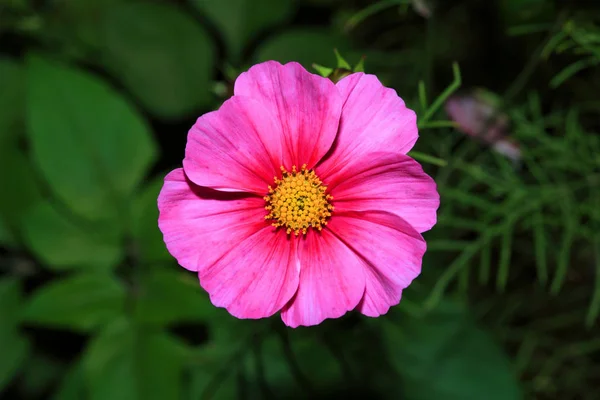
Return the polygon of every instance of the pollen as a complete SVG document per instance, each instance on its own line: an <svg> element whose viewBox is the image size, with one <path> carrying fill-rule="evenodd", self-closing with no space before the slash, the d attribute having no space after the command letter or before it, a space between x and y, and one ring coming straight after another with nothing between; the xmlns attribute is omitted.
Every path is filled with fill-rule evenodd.
<svg viewBox="0 0 600 400"><path fill-rule="evenodd" d="M268 212L264 219L273 221L272 226L285 228L287 234L293 233L297 236L301 234L307 234L307 229L311 227L319 231L325 226L334 208L330 201L334 198L326 193L327 188L318 177L313 170L308 170L304 164L299 171L294 165L290 172L281 166L282 178L274 177L274 187L268 186L269 194L263 198L268 203L265 208Z"/></svg>

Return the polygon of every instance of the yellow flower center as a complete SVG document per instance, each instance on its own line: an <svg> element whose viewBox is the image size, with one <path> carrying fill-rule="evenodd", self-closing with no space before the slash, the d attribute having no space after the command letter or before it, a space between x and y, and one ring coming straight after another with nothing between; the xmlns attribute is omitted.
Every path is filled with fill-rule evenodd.
<svg viewBox="0 0 600 400"><path fill-rule="evenodd" d="M272 225L276 227L285 227L287 235L294 231L294 235L306 234L308 228L312 227L320 231L326 224L334 208L330 203L333 197L325 193L327 188L317 176L313 170L307 170L304 164L299 172L295 165L289 173L282 165L282 179L274 178L275 187L268 186L269 194L263 198L267 203L265 209L270 212L264 218L274 221Z"/></svg>

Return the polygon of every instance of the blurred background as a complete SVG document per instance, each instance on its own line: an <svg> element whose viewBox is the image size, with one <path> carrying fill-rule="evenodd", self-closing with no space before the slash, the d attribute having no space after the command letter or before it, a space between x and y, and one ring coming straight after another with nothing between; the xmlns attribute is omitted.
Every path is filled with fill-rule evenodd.
<svg viewBox="0 0 600 400"><path fill-rule="evenodd" d="M597 1L503 0L0 0L0 399L100 400L365 398L427 400L600 399L600 68L600 5ZM187 132L198 116L218 107L230 94L236 76L257 61L298 61L312 71L316 62L323 74L343 75L364 57L364 69L395 90L419 114L420 140L412 154L436 180L442 198L438 225L424 235L429 244L421 276L405 291L400 305L376 320L354 314L310 328L286 329L278 316L262 321L237 320L211 305L194 275L180 268L166 250L157 226L156 199L166 172L182 164ZM348 61L335 60L334 47Z"/></svg>

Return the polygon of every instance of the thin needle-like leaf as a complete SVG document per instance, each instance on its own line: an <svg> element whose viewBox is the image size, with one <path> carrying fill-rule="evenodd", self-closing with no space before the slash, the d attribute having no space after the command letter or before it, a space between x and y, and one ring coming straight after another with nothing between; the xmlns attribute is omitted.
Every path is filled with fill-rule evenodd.
<svg viewBox="0 0 600 400"><path fill-rule="evenodd" d="M418 88L419 98L421 108L421 112L425 112L428 106L427 95L424 81L420 80L418 84Z"/></svg>
<svg viewBox="0 0 600 400"><path fill-rule="evenodd" d="M489 280L491 267L491 245L489 244L482 248L480 256L479 282L479 283L483 285L488 284Z"/></svg>
<svg viewBox="0 0 600 400"><path fill-rule="evenodd" d="M579 60L573 63L566 67L553 77L548 85L552 88L555 89L561 85L567 80L579 72L587 68L600 64L600 59L597 59L595 55L585 59Z"/></svg>
<svg viewBox="0 0 600 400"><path fill-rule="evenodd" d="M594 248L594 253L595 278L594 289L592 297L586 318L586 324L588 327L592 327L600 313L600 237L597 236L593 244Z"/></svg>
<svg viewBox="0 0 600 400"><path fill-rule="evenodd" d="M454 62L452 66L453 74L453 81L444 91L441 95L436 98L432 104L427 110L424 115L421 122L424 123L428 121L441 107L451 95L459 89L462 83L460 68L457 62Z"/></svg>
<svg viewBox="0 0 600 400"><path fill-rule="evenodd" d="M533 221L534 239L536 263L538 281L542 287L546 285L548 278L548 272L546 252L547 244L545 235L544 218L543 214L540 210L536 210L533 214Z"/></svg>
<svg viewBox="0 0 600 400"><path fill-rule="evenodd" d="M575 213L575 209L571 203L570 194L564 194L560 196L561 204L563 211L563 218L565 227L562 242L559 250L557 262L557 267L553 281L550 290L553 295L558 294L566 277L568 270L570 260L571 250L576 231L577 221L577 217Z"/></svg>
<svg viewBox="0 0 600 400"><path fill-rule="evenodd" d="M506 222L502 236L499 265L497 275L496 286L498 291L502 292L504 291L508 280L512 248L512 242L514 234L514 227L516 221L511 218Z"/></svg>
<svg viewBox="0 0 600 400"><path fill-rule="evenodd" d="M431 164L438 166L443 167L447 165L447 161L438 158L433 156L428 155L423 153L412 151L407 154L408 155L418 161L419 161Z"/></svg>
<svg viewBox="0 0 600 400"><path fill-rule="evenodd" d="M519 373L523 372L528 366L530 363L534 352L538 344L538 339L532 334L528 334L525 338L520 346L516 356L514 365L515 370Z"/></svg>
<svg viewBox="0 0 600 400"><path fill-rule="evenodd" d="M345 28L348 31L354 28L362 22L368 18L388 8L392 7L397 6L411 2L411 0L383 0L368 6L353 15L347 22Z"/></svg>

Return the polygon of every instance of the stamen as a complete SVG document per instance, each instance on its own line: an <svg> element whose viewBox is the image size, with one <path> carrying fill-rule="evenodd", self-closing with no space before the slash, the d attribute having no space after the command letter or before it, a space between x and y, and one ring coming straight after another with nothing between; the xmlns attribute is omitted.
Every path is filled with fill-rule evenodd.
<svg viewBox="0 0 600 400"><path fill-rule="evenodd" d="M272 226L285 228L287 234L295 233L295 235L306 234L309 227L322 231L334 208L330 201L334 199L331 195L325 194L326 188L313 170L307 170L305 163L298 172L295 164L289 172L282 166L280 167L282 174L282 179L274 178L275 187L268 186L268 195L264 197L268 205L264 207L270 213L264 218L273 221Z"/></svg>

